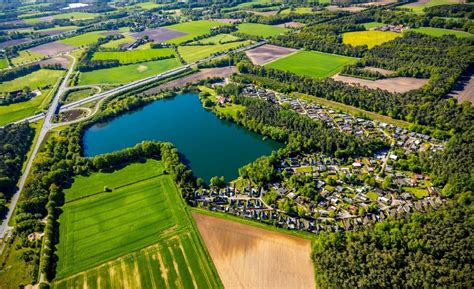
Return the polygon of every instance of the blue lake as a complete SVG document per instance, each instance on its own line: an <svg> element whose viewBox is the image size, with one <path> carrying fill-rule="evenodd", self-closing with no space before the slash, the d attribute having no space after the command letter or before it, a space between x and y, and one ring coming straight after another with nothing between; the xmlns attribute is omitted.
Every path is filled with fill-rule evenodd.
<svg viewBox="0 0 474 289"><path fill-rule="evenodd" d="M222 120L203 108L197 94L191 93L184 93L168 99L158 100L139 110L125 114L105 123L99 123L86 130L84 137L84 156L93 156L118 150L132 146L144 140L154 140L171 142L177 147L180 153L184 155L186 164L192 169L195 176L203 178L207 183L212 176L224 176L226 181L230 181L238 177L238 169L263 155L269 155L274 150L281 148L283 144L270 140L263 140L261 135L249 131L245 128L226 120Z"/></svg>

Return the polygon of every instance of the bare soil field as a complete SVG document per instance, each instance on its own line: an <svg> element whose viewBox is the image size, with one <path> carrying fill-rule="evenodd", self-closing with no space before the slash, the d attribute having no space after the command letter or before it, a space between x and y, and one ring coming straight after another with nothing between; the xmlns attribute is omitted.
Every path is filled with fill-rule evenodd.
<svg viewBox="0 0 474 289"><path fill-rule="evenodd" d="M14 39L6 41L0 43L0 49L7 48L5 47L17 45L28 41L28 39Z"/></svg>
<svg viewBox="0 0 474 289"><path fill-rule="evenodd" d="M194 219L208 249L223 283L225 288L265 288L294 289L301 288L306 289L315 287L314 271L310 256L312 243L308 240L235 222L200 214L193 213Z"/></svg>
<svg viewBox="0 0 474 289"><path fill-rule="evenodd" d="M86 116L88 111L82 108L78 108L80 109L75 109L69 110L62 112L60 112L59 117L59 122L67 122L76 120Z"/></svg>
<svg viewBox="0 0 474 289"><path fill-rule="evenodd" d="M214 19L212 20L218 22L222 23L235 24L233 23L241 22L241 19L234 19L226 18L222 18L220 19Z"/></svg>
<svg viewBox="0 0 474 289"><path fill-rule="evenodd" d="M70 31L75 29L67 28L59 28L57 29L45 31L41 31L39 32L40 34L50 36L60 34L64 32Z"/></svg>
<svg viewBox="0 0 474 289"><path fill-rule="evenodd" d="M57 54L71 51L75 49L75 47L70 45L55 41L56 42L52 42L37 46L29 49L29 50L46 55L52 56Z"/></svg>
<svg viewBox="0 0 474 289"><path fill-rule="evenodd" d="M256 15L265 16L275 16L278 12L277 10L273 11L255 11L249 10L251 11L247 11L250 12Z"/></svg>
<svg viewBox="0 0 474 289"><path fill-rule="evenodd" d="M70 63L70 58L69 58L65 56L59 56L52 58L39 62L39 64L43 66L44 65L56 64L60 64L62 68L67 69Z"/></svg>
<svg viewBox="0 0 474 289"><path fill-rule="evenodd" d="M162 85L153 88L144 92L145 94L149 95L157 93L165 89L176 88L181 87L189 83L196 82L203 79L215 77L228 77L237 71L236 66L230 66L232 67L212 68L202 69L198 72L190 75L185 76L181 78L167 82Z"/></svg>
<svg viewBox="0 0 474 289"><path fill-rule="evenodd" d="M302 23L291 21L292 22L283 23L275 26L286 28L300 28L306 26Z"/></svg>
<svg viewBox="0 0 474 289"><path fill-rule="evenodd" d="M397 0L379 0L379 1L364 3L360 5L363 6L367 6L365 7L376 6L382 6L397 2Z"/></svg>
<svg viewBox="0 0 474 289"><path fill-rule="evenodd" d="M364 70L366 70L374 72L378 72L383 75L389 75L395 72L395 71L379 68L367 66L368 67L364 67Z"/></svg>
<svg viewBox="0 0 474 289"><path fill-rule="evenodd" d="M292 53L296 52L298 50L291 48L289 48L266 44L262 46L249 50L245 52L252 62L257 65L262 65L275 60Z"/></svg>
<svg viewBox="0 0 474 289"><path fill-rule="evenodd" d="M457 99L459 103L466 101L470 102L472 106L473 103L474 105L474 74L469 75L471 76L467 75L461 76L460 78L453 88L449 94L449 96L453 97Z"/></svg>
<svg viewBox="0 0 474 289"><path fill-rule="evenodd" d="M418 89L424 85L429 81L426 79L421 79L406 77L399 77L383 79L375 80L375 81L357 78L338 75L331 77L337 81L341 81L349 84L354 85L364 86L368 88L375 89L380 89L385 90L391 92L399 93L403 93L407 92L411 90Z"/></svg>
<svg viewBox="0 0 474 289"><path fill-rule="evenodd" d="M156 42L163 42L182 36L189 34L187 33L170 29L162 27L159 28L146 30L141 32L132 33L132 36L136 39L142 38L143 36L148 35L149 38Z"/></svg>
<svg viewBox="0 0 474 289"><path fill-rule="evenodd" d="M330 5L325 8L330 11L340 11L355 12L359 12L364 10L368 8L364 7L355 6L343 7L339 7L335 5Z"/></svg>

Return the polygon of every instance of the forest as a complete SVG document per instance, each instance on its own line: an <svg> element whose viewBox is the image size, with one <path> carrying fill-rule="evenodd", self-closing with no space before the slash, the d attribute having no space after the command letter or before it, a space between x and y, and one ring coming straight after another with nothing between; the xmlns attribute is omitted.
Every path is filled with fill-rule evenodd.
<svg viewBox="0 0 474 289"><path fill-rule="evenodd" d="M32 142L34 135L34 129L24 122L23 124L7 126L0 129L0 219L2 219L7 210L6 204L12 195L16 190L18 181L22 172L21 170Z"/></svg>

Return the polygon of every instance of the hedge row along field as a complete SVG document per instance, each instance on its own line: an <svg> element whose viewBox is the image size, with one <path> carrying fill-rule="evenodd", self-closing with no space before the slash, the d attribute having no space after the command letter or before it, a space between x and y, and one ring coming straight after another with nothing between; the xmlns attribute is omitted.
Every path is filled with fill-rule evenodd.
<svg viewBox="0 0 474 289"><path fill-rule="evenodd" d="M59 220L60 224L60 241L57 253L59 257L56 279L53 288L98 288L113 288L120 284L129 284L130 288L190 288L194 286L201 288L216 288L220 285L212 264L203 247L171 177L165 172L163 162L150 159L143 163L135 163L113 173L94 173L87 177L81 176L76 178L71 188L66 190L66 202Z"/></svg>

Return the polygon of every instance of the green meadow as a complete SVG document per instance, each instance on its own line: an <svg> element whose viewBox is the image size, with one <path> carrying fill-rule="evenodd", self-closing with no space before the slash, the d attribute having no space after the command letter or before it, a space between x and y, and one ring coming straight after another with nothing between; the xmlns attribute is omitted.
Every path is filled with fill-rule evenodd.
<svg viewBox="0 0 474 289"><path fill-rule="evenodd" d="M8 59L5 57L1 58L0 59L0 69L3 69L8 68L9 64L8 63Z"/></svg>
<svg viewBox="0 0 474 289"><path fill-rule="evenodd" d="M155 58L163 57L167 57L171 56L175 54L174 50L171 48L163 48L159 49L147 49L143 50L119 51L99 51L94 54L92 60L110 60L117 59L122 64L134 63L140 61L146 61Z"/></svg>
<svg viewBox="0 0 474 289"><path fill-rule="evenodd" d="M239 42L232 42L223 44L211 45L187 46L179 46L178 51L181 56L187 63L191 63L198 60L205 58L219 52L223 52L232 49L236 48L242 45L249 45L252 41L241 41Z"/></svg>
<svg viewBox="0 0 474 289"><path fill-rule="evenodd" d="M164 167L161 161L151 159L141 163L135 163L115 172L107 173L94 173L89 176L77 177L70 188L65 191L66 199L60 219L60 239L57 252L59 257L56 280L52 288L114 288L114 284L122 284L129 288L192 288L194 283L200 288L217 288L221 287L215 268L205 250L175 185L170 176L164 173ZM104 192L104 186L110 188L109 192Z"/></svg>
<svg viewBox="0 0 474 289"><path fill-rule="evenodd" d="M0 125L4 125L11 122L30 116L40 111L47 106L51 98L52 90L51 88L55 85L63 75L64 71L56 70L41 69L25 76L17 78L13 80L1 83L0 86L0 91L13 91L21 89L27 86L34 90L34 89L51 85L50 88L42 90L42 94L24 102L16 103L5 106L0 106Z"/></svg>
<svg viewBox="0 0 474 289"><path fill-rule="evenodd" d="M281 11L279 14L283 14L283 15L292 13L299 14L305 14L314 13L311 7L299 7L292 9L288 8Z"/></svg>
<svg viewBox="0 0 474 289"><path fill-rule="evenodd" d="M265 67L287 71L300 75L303 75L313 77L328 77L333 75L340 71L345 65L356 62L356 58L324 53L315 51L300 51L267 64L266 63Z"/></svg>
<svg viewBox="0 0 474 289"><path fill-rule="evenodd" d="M240 40L239 39L239 38L230 34L219 34L217 35L189 43L193 45L196 44L217 44L231 42Z"/></svg>
<svg viewBox="0 0 474 289"><path fill-rule="evenodd" d="M113 40L109 42L102 45L101 46L101 47L106 48L118 48L123 44L130 44L136 41L135 40L131 35L125 35L124 38Z"/></svg>
<svg viewBox="0 0 474 289"><path fill-rule="evenodd" d="M429 7L437 6L439 5L454 4L458 3L457 1L453 0L429 0L426 2L421 4L413 5L407 4L399 7L402 8L407 8L411 10L416 13L424 13L423 10L424 8Z"/></svg>
<svg viewBox="0 0 474 289"><path fill-rule="evenodd" d="M437 37L440 37L446 35L454 35L461 38L464 37L474 37L474 34L469 33L469 32L447 29L428 27L421 27L419 28L415 28L409 29L409 31L413 31Z"/></svg>
<svg viewBox="0 0 474 289"><path fill-rule="evenodd" d="M251 23L243 23L239 25L238 26L238 32L250 35L263 37L264 38L272 37L286 32L290 30L282 27L281 27L263 24Z"/></svg>
<svg viewBox="0 0 474 289"><path fill-rule="evenodd" d="M43 59L45 56L43 54L28 50L22 50L18 52L18 56L15 57L11 59L12 64L16 66L19 65L24 64Z"/></svg>
<svg viewBox="0 0 474 289"><path fill-rule="evenodd" d="M188 34L166 41L167 43L174 44L179 44L185 41L191 40L196 37L204 35L210 33L211 28L226 25L226 24L214 21L204 20L200 20L198 21L193 21L180 23L169 26L166 26L166 28L183 32L188 33Z"/></svg>
<svg viewBox="0 0 474 289"><path fill-rule="evenodd" d="M79 77L79 85L96 84L120 84L130 82L156 74L170 70L179 66L180 64L177 58L168 59L125 65L117 67L102 69L81 73Z"/></svg>
<svg viewBox="0 0 474 289"><path fill-rule="evenodd" d="M105 31L93 31L95 32L90 32L79 35L73 37L60 40L58 41L69 45L80 47L83 46L87 46L92 44L98 41L99 37L100 38L106 37L101 34Z"/></svg>

